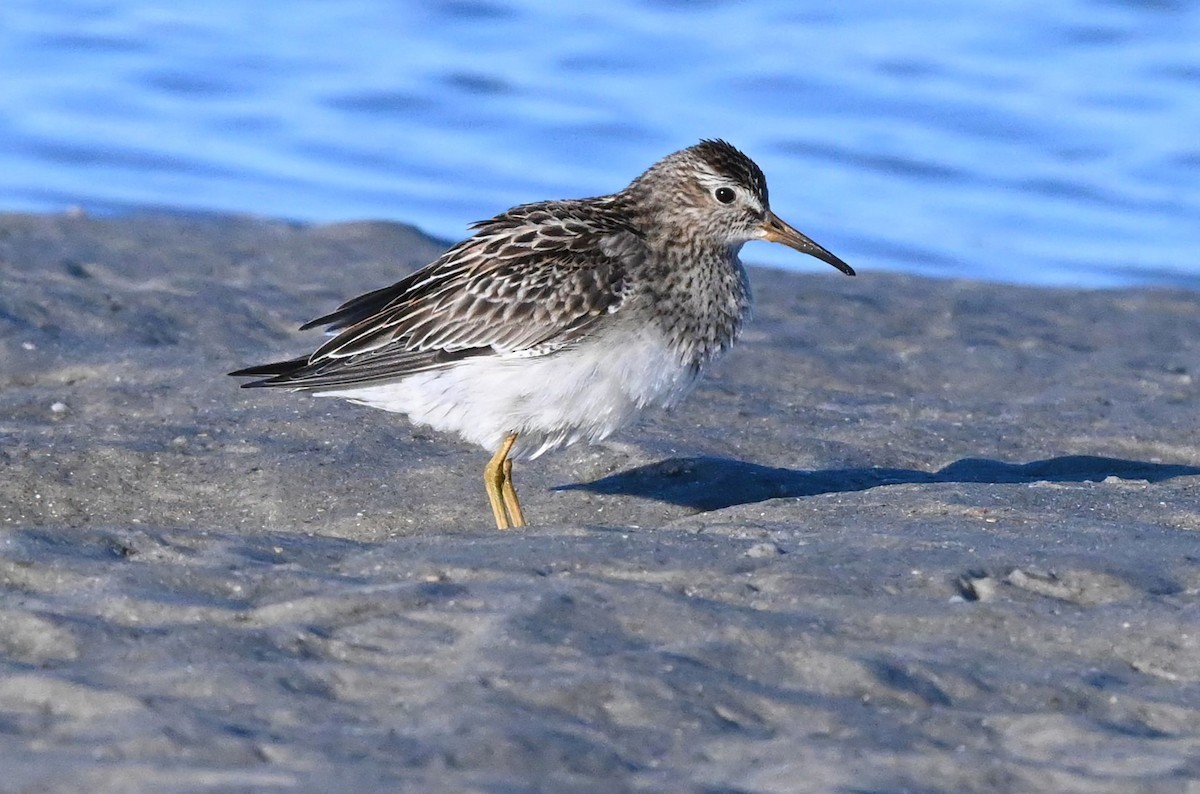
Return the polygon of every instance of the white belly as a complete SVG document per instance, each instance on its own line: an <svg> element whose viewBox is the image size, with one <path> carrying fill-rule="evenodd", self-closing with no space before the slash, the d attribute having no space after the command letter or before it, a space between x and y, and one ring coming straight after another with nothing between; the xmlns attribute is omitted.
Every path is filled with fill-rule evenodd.
<svg viewBox="0 0 1200 794"><path fill-rule="evenodd" d="M406 414L413 423L456 433L494 453L509 433L519 434L513 456L525 459L580 440L599 441L630 422L644 407L670 405L682 398L694 384L697 373L670 351L659 332L643 327L636 330L612 329L603 345L587 339L581 346L538 357L478 356L443 369L411 375L398 382L318 392L318 396L336 396L388 411Z"/></svg>

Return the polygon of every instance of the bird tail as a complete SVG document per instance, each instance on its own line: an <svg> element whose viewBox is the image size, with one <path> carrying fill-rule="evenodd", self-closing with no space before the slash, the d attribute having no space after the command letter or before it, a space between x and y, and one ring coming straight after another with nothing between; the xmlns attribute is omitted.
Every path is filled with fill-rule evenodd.
<svg viewBox="0 0 1200 794"><path fill-rule="evenodd" d="M285 361L277 362L243 368L227 374L236 377L263 377L263 379L242 384L242 388L268 387L289 385L292 376L309 365L309 357L305 356Z"/></svg>

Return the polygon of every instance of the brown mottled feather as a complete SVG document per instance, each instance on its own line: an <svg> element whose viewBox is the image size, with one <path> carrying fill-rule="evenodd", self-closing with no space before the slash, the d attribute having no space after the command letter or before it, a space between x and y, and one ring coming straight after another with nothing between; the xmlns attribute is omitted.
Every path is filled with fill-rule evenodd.
<svg viewBox="0 0 1200 794"><path fill-rule="evenodd" d="M555 351L582 338L599 318L618 309L625 294L627 270L641 258L643 243L617 196L579 200L544 202L519 206L475 226L475 233L427 266L393 285L358 297L303 327L326 325L334 335L305 360L290 362L292 368L252 368L241 373L274 376L251 385L320 388L396 380L414 372L448 365L473 355L500 354L539 355Z"/></svg>

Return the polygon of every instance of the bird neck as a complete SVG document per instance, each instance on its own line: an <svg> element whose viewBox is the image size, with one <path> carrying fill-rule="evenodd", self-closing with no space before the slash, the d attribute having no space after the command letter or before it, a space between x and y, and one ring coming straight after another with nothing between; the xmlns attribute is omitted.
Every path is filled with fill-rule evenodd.
<svg viewBox="0 0 1200 794"><path fill-rule="evenodd" d="M730 346L736 340L752 302L746 274L737 255L740 246L707 244L672 236L651 243L652 254L648 265L656 272L648 282L655 284L651 297L659 311L661 327L682 362L698 370Z"/></svg>

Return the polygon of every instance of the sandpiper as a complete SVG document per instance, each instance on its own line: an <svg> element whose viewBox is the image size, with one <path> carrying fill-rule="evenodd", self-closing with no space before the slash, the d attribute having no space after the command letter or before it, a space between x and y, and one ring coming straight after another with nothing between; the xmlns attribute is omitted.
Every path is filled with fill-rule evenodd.
<svg viewBox="0 0 1200 794"><path fill-rule="evenodd" d="M498 529L526 524L512 480L512 459L531 458L581 440L600 441L628 423L645 407L673 405L691 388L706 365L735 342L752 301L738 253L745 241L760 240L782 243L854 276L852 267L777 217L769 208L766 177L752 160L724 140L705 140L661 159L622 191L601 197L523 204L473 226L474 233L430 264L390 286L359 296L301 327L325 326L330 337L309 356L238 370L233 376L267 376L244 387L278 387L336 397L406 415L411 422L460 435L494 453L484 469L484 484Z"/></svg>

